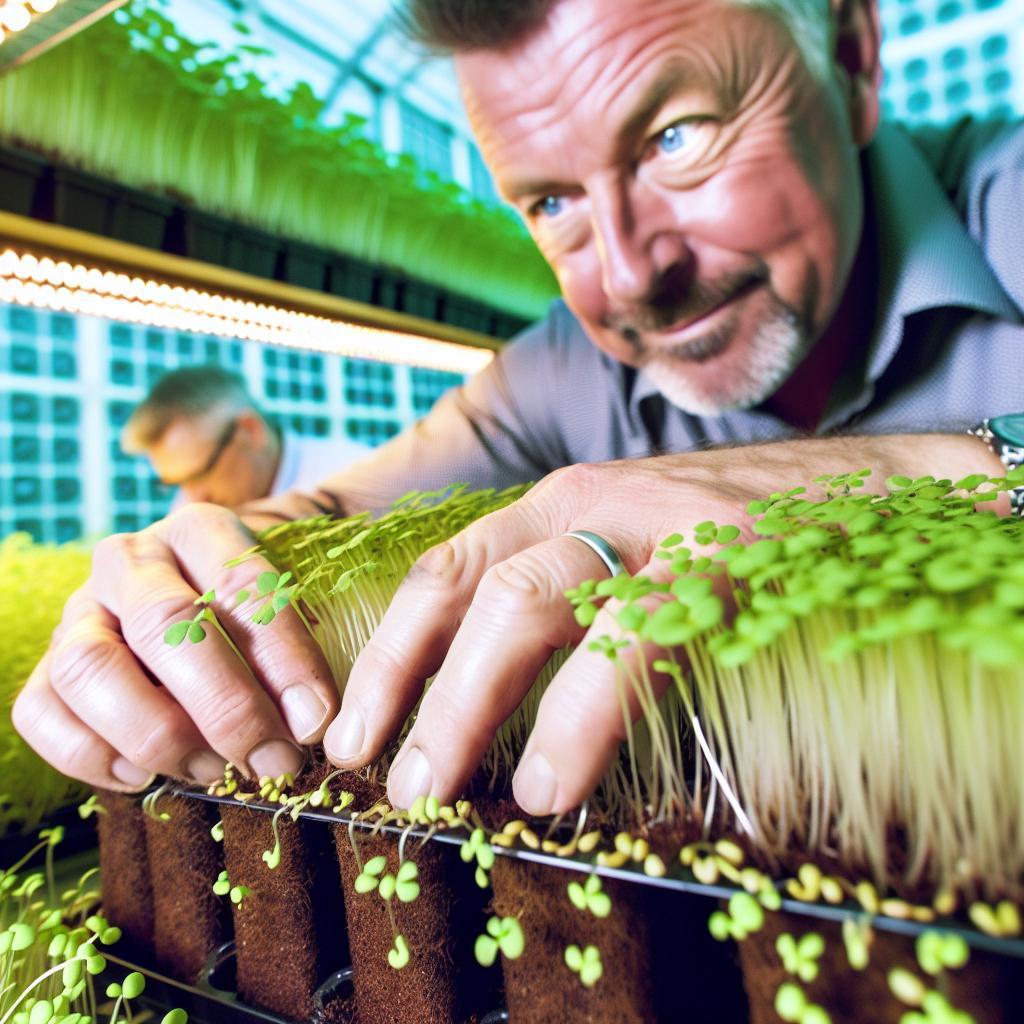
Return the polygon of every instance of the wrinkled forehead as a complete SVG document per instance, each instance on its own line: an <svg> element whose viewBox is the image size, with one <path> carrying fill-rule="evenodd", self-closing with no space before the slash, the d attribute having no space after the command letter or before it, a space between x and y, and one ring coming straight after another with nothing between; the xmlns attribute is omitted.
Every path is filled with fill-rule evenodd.
<svg viewBox="0 0 1024 1024"><path fill-rule="evenodd" d="M523 138L545 138L553 145L565 141L563 128L572 124L576 136L596 128L615 131L634 114L638 99L657 91L659 79L670 78L673 89L713 90L718 98L749 76L750 68L769 40L792 51L793 38L777 14L731 0L558 0L543 24L515 45L499 50L465 52L455 58L468 116L486 157L500 163Z"/></svg>

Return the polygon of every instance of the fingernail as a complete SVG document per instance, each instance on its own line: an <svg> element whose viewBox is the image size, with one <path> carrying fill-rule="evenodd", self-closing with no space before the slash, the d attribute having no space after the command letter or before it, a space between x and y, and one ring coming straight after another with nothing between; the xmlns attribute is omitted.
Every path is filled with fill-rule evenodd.
<svg viewBox="0 0 1024 1024"><path fill-rule="evenodd" d="M533 753L521 764L513 780L513 789L516 800L522 809L531 814L540 816L552 813L557 792L557 777L548 759L540 753Z"/></svg>
<svg viewBox="0 0 1024 1024"><path fill-rule="evenodd" d="M354 709L342 710L337 720L333 723L325 737L325 751L332 761L337 762L355 758L363 749L365 734L365 727L362 715Z"/></svg>
<svg viewBox="0 0 1024 1024"><path fill-rule="evenodd" d="M258 745L250 751L247 760L251 773L257 778L265 776L275 778L284 774L296 775L301 770L305 759L303 753L293 744L285 740L268 740Z"/></svg>
<svg viewBox="0 0 1024 1024"><path fill-rule="evenodd" d="M420 749L413 747L394 767L388 775L388 792L393 806L397 808L409 808L418 796L429 796L432 783L432 774L429 762Z"/></svg>
<svg viewBox="0 0 1024 1024"><path fill-rule="evenodd" d="M203 751L194 754L187 758L184 764L184 772L187 777L201 783L208 785L223 779L226 765L224 759L210 751Z"/></svg>
<svg viewBox="0 0 1024 1024"><path fill-rule="evenodd" d="M137 789L143 788L155 779L155 775L122 757L117 757L111 765L111 773L124 785Z"/></svg>
<svg viewBox="0 0 1024 1024"><path fill-rule="evenodd" d="M306 741L318 732L327 715L327 707L312 689L303 685L294 685L285 690L280 698L287 723L294 737L301 742Z"/></svg>

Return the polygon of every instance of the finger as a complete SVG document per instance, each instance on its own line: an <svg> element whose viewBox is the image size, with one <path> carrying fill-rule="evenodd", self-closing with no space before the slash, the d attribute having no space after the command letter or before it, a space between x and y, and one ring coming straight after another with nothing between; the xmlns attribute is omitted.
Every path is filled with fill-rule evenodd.
<svg viewBox="0 0 1024 1024"><path fill-rule="evenodd" d="M619 605L611 601L604 606L586 636L553 679L540 701L537 717L512 783L515 799L526 812L535 815L559 814L578 806L596 789L623 741L629 736L629 725L645 714L654 723L660 720L656 706L671 679L652 670L649 664L662 653L651 645L629 647L619 652L617 664L600 650L590 650L590 643L600 637L621 638L622 632L615 617ZM655 605L660 598L653 596L642 604Z"/></svg>
<svg viewBox="0 0 1024 1024"><path fill-rule="evenodd" d="M56 635L48 656L52 689L80 721L130 762L150 776L155 773L185 777L208 785L224 775L225 760L209 748L193 722L166 689L153 685L125 644L112 615L91 598L83 597L75 601L70 617Z"/></svg>
<svg viewBox="0 0 1024 1024"><path fill-rule="evenodd" d="M17 731L34 751L63 774L97 787L125 792L143 789L153 780L153 774L134 765L75 716L51 688L49 679L50 657L48 653L35 668L16 700L12 710L12 721Z"/></svg>
<svg viewBox="0 0 1024 1024"><path fill-rule="evenodd" d="M554 651L580 639L584 630L577 624L564 591L578 582L608 572L592 549L572 538L560 537L534 545L487 570L438 674L424 696L415 723L388 776L388 793L393 805L407 808L418 795L435 795L444 800L457 795L470 778L503 721L513 713Z"/></svg>
<svg viewBox="0 0 1024 1024"><path fill-rule="evenodd" d="M173 648L163 638L170 625L193 618L197 610L195 602L198 595L183 579L171 549L151 531L115 536L100 542L95 551L92 581L96 597L118 621L126 644L153 677L163 683L214 751L257 777L298 771L304 758L290 740L288 731L271 699L232 648L211 623L204 623L205 640ZM200 535L193 543L204 544L209 539ZM55 687L60 691L62 682L55 678ZM74 703L68 705L77 713Z"/></svg>
<svg viewBox="0 0 1024 1024"><path fill-rule="evenodd" d="M330 759L338 765L359 766L377 757L402 725L422 691L425 680L437 672L483 576L489 567L570 527L560 523L549 502L537 502L529 494L513 504L478 520L452 539L433 548L419 559L398 589L381 622L354 665L345 689L341 713L325 735L325 748Z"/></svg>
<svg viewBox="0 0 1024 1024"><path fill-rule="evenodd" d="M234 567L224 564L251 548L254 538L235 515L217 506L201 506L203 545L195 542L198 527L185 516L166 520L166 535L186 578L198 584L197 589L213 589L218 597L212 606L221 622L286 721L294 740L306 744L318 742L340 706L338 688L322 651L294 608L289 604L276 614L272 622L263 626L253 621L253 615L270 597L260 597L255 583L262 573L276 570L264 557L251 557ZM243 591L248 591L251 598L239 604L235 598Z"/></svg>

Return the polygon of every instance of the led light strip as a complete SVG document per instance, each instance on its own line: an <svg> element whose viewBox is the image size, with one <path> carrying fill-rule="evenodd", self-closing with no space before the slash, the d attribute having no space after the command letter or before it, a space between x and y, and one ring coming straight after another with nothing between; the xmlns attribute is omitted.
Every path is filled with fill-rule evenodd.
<svg viewBox="0 0 1024 1024"><path fill-rule="evenodd" d="M4 302L189 332L237 338L294 348L465 374L475 373L493 360L493 351L394 331L348 323L324 317L114 272L6 249L0 256L0 302Z"/></svg>
<svg viewBox="0 0 1024 1024"><path fill-rule="evenodd" d="M0 45L8 37L27 28L31 24L34 15L44 14L54 9L61 0L28 0L24 3L19 0L8 0L0 3Z"/></svg>

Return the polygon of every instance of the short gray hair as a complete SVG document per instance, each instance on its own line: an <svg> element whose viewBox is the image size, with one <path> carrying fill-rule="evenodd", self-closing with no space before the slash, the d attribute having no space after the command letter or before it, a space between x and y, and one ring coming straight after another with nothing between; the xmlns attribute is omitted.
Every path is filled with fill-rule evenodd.
<svg viewBox="0 0 1024 1024"><path fill-rule="evenodd" d="M435 51L451 53L480 49L504 49L518 42L541 25L559 0L404 0L398 11L399 21L409 37ZM757 8L776 13L787 25L811 70L820 80L828 77L832 38L830 0L731 0L738 6Z"/></svg>
<svg viewBox="0 0 1024 1024"><path fill-rule="evenodd" d="M241 376L214 365L181 368L167 373L157 380L146 397L133 411L122 432L122 447L129 452L142 452L156 443L174 420L179 417L200 417L213 410L222 408L230 414L256 408Z"/></svg>

